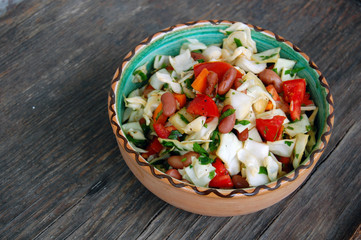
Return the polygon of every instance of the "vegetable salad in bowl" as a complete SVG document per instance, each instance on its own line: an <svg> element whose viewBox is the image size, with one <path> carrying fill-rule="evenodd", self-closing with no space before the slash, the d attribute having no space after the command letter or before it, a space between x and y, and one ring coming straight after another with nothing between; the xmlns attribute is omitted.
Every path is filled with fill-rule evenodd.
<svg viewBox="0 0 361 240"><path fill-rule="evenodd" d="M176 55L155 55L152 71L147 70L146 63L133 72L132 81L142 83L143 87L137 89L124 96L125 109L122 120L122 129L132 147L153 166L174 178L198 186L224 189L253 187L266 184L275 180L297 168L313 149L316 133L314 123L318 110L308 93L305 79L299 77L298 73L304 69L295 67L296 61L279 57L281 48L272 48L258 53L255 41L251 38L251 29L243 23L236 23L224 30L220 30L224 35L223 43L207 45L198 40L190 38L182 45Z"/></svg>

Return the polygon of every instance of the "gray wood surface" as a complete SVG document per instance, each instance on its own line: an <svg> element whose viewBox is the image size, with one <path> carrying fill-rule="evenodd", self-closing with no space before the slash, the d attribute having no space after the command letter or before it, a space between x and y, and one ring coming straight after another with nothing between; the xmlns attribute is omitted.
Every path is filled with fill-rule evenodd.
<svg viewBox="0 0 361 240"><path fill-rule="evenodd" d="M360 92L361 80L361 2L356 0L308 1L203 1L155 1L137 0L133 1L27 0L11 5L0 19L0 233L0 239L147 239L349 239L360 239L361 207ZM142 186L127 167L120 154L108 120L107 109L107 95L113 74L127 52L147 36L171 25L199 19L223 19L247 22L270 30L286 38L305 51L319 67L330 85L335 104L335 125L331 140L325 152L311 177L289 197L269 208L249 215L224 218L207 217L186 212L165 203Z"/></svg>

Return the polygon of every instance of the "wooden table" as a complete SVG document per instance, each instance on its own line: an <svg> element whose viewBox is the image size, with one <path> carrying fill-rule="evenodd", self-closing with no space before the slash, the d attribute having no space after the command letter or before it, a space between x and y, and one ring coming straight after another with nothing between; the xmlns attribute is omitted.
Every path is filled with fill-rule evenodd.
<svg viewBox="0 0 361 240"><path fill-rule="evenodd" d="M0 166L0 239L76 239L166 239L346 239L351 238L360 239L361 207L361 126L360 122L361 52L361 3L355 0L311 1L190 1L138 1L27 0L14 5L14 0L0 20ZM219 218L196 215L176 208L162 201L142 186L129 170L121 156L111 129L107 114L107 96L112 76L125 54L148 35L171 25L199 19L223 19L247 22L270 30L293 42L310 56L324 74L331 88L335 104L335 125L331 140L312 176L290 196L270 208L244 216Z"/></svg>

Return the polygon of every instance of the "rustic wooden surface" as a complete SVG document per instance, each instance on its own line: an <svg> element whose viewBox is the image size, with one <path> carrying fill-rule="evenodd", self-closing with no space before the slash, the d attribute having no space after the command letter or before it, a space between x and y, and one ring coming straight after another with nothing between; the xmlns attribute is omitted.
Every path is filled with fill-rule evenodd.
<svg viewBox="0 0 361 240"><path fill-rule="evenodd" d="M10 4L0 21L0 199L0 239L137 239L331 239L360 239L361 207L361 161L360 138L361 30L361 3L355 0L291 1L190 1L155 1L137 0L133 1L47 0L28 0L15 4ZM335 103L335 125L331 140L312 176L293 194L270 208L244 216L220 218L202 216L182 211L160 200L141 185L126 166L120 154L108 120L107 109L107 95L113 73L127 52L147 36L171 25L199 19L224 19L251 23L273 31L296 44L316 62L330 84Z"/></svg>

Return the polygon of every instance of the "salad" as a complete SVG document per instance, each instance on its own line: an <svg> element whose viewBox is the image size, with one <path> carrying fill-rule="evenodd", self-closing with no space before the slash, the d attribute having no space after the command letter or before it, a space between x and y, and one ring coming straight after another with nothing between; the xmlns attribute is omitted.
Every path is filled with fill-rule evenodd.
<svg viewBox="0 0 361 240"><path fill-rule="evenodd" d="M296 61L280 57L280 48L269 49L258 53L255 41L251 38L251 29L243 23L235 23L225 30L221 30L224 34L223 42L218 45L206 45L195 39L186 39L177 56L156 55L150 72L147 68L148 62L133 72L133 82L142 82L144 86L133 91L129 95L124 97L125 107L122 129L133 148L152 165L174 178L202 187L222 188L244 188L257 186L269 183L297 168L310 152L315 142L315 134L314 121L318 110L307 91L306 81L296 74L304 68L295 68Z"/></svg>

